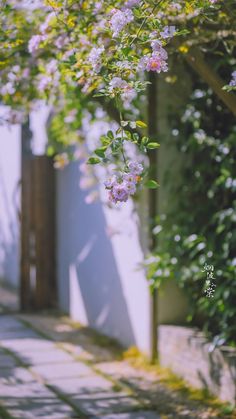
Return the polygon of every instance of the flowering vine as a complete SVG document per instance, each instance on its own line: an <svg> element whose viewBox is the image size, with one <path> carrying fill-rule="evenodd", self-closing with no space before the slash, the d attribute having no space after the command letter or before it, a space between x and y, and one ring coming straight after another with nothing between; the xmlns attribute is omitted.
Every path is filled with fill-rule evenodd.
<svg viewBox="0 0 236 419"><path fill-rule="evenodd" d="M151 188L158 187L157 181L148 179L148 171L143 165L127 158L124 144L129 142L135 145L142 154L151 149L159 148L159 144L146 136L147 125L135 116L140 113L140 104L148 83L146 75L150 72L159 74L168 72L168 50L173 38L185 35L186 31L182 24L178 27L179 16L193 16L203 19L208 10L218 6L216 0L203 0L170 2L165 0L154 1L150 0L102 0L98 1L86 0L75 2L71 0L48 0L40 2L39 6L29 10L16 1L6 0L1 12L2 34L4 39L4 31L11 34L9 45L6 39L3 43L3 52L0 69L1 78L0 89L1 98L12 110L12 117L7 118L12 122L19 122L20 111L22 117L34 107L36 102L42 100L52 104L56 113L68 108L67 120L72 129L79 130L75 120L80 123L83 112L78 102L89 108L92 99L98 100L108 107L114 106L119 116L119 128L114 132L109 131L101 137L100 144L88 160L88 164L99 164L117 163L117 170L111 178L104 183L112 202L126 202L129 196L133 196L142 183ZM61 167L67 164L69 156L64 149L55 161L55 167ZM234 87L235 76L229 86Z"/></svg>

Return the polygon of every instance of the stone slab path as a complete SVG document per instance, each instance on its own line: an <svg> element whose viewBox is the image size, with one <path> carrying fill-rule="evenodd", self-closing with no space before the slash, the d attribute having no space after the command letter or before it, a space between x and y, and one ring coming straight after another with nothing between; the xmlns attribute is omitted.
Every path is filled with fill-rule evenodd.
<svg viewBox="0 0 236 419"><path fill-rule="evenodd" d="M45 327L40 328L40 318L33 319L28 316L10 315L1 314L0 320L0 417L6 419L10 418L33 419L41 418L46 419L81 418L118 419L159 419L158 415L154 412L144 409L142 402L132 395L131 391L123 387L118 386L116 382L101 369L96 368L90 361L94 356L94 351L88 352L75 343L69 343L60 338L65 338L64 334L70 330L69 325L62 325L54 319L44 319ZM63 336L52 327L56 323L58 328L64 330ZM45 330L46 326L51 329L51 337L48 329L48 335L41 335Z"/></svg>
<svg viewBox="0 0 236 419"><path fill-rule="evenodd" d="M0 419L68 419L72 418L111 419L236 419L236 409L232 412L200 397L198 393L195 399L181 383L179 391L175 381L167 384L168 373L157 367L149 366L134 355L132 361L128 360L123 351L115 342L73 322L69 318L57 313L32 314L24 315L18 313L17 296L0 286Z"/></svg>

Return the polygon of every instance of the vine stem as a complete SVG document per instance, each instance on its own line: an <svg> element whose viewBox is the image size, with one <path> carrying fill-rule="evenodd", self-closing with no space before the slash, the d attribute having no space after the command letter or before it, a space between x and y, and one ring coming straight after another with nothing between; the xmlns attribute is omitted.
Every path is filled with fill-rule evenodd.
<svg viewBox="0 0 236 419"><path fill-rule="evenodd" d="M147 20L150 16L152 14L153 14L156 9L162 2L162 0L160 0L158 3L154 4L154 5L149 16L146 16L143 20L137 32L137 33L133 39L130 44L130 48L131 47L138 37L141 31Z"/></svg>
<svg viewBox="0 0 236 419"><path fill-rule="evenodd" d="M124 142L124 130L122 125L122 121L123 119L121 109L119 113L120 119L121 135L122 144L121 149L122 156L125 164L126 167L127 165L127 160L125 156L123 144Z"/></svg>

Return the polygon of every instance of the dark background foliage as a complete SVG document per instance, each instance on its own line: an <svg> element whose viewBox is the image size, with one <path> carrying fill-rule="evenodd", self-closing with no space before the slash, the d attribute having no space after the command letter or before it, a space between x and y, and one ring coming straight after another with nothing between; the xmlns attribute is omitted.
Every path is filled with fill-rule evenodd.
<svg viewBox="0 0 236 419"><path fill-rule="evenodd" d="M175 279L178 285L185 290L191 303L192 309L188 316L188 321L203 328L208 334L214 337L214 344L219 345L225 343L235 345L236 339L236 199L236 126L233 115L228 111L212 91L196 75L192 74L192 93L186 106L181 111L181 118L177 117L176 121L170 120L174 134L172 139L175 143L183 161L181 177L181 187L174 186L171 168L167 168L166 181L170 183L171 193L178 197L176 206L166 214L160 216L157 220L159 227L153 230L158 232L158 244L153 260L147 264L151 287L158 287L164 280ZM226 65L222 62L217 70L226 81L229 77ZM216 284L213 296L206 296L210 283ZM213 274L208 277L206 266L213 266Z"/></svg>

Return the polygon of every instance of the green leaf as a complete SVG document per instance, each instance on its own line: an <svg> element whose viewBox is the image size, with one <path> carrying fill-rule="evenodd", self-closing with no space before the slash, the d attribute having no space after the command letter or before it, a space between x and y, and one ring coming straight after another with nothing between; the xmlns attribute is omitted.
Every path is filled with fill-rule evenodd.
<svg viewBox="0 0 236 419"><path fill-rule="evenodd" d="M145 136L144 136L141 141L143 145L147 146L146 145L148 144L149 140L149 138Z"/></svg>
<svg viewBox="0 0 236 419"><path fill-rule="evenodd" d="M147 127L146 123L145 123L142 121L138 120L137 122L136 120L136 125L141 128L146 128Z"/></svg>
<svg viewBox="0 0 236 419"><path fill-rule="evenodd" d="M154 180L148 180L145 184L146 187L150 189L155 189L159 187L160 185Z"/></svg>
<svg viewBox="0 0 236 419"><path fill-rule="evenodd" d="M101 136L100 140L101 140L102 145L107 147L111 144L111 140L107 137L105 136Z"/></svg>
<svg viewBox="0 0 236 419"><path fill-rule="evenodd" d="M139 141L139 134L137 133L133 133L133 140L137 142Z"/></svg>
<svg viewBox="0 0 236 419"><path fill-rule="evenodd" d="M114 136L112 131L110 129L107 133L108 138L113 139L114 139Z"/></svg>
<svg viewBox="0 0 236 419"><path fill-rule="evenodd" d="M96 155L100 156L98 157L104 158L105 156L105 151L107 150L107 146L102 146L104 147L101 147L97 149L94 151Z"/></svg>
<svg viewBox="0 0 236 419"><path fill-rule="evenodd" d="M98 158L94 157L90 157L87 162L87 164L88 164L94 165L99 163L102 161Z"/></svg>
<svg viewBox="0 0 236 419"><path fill-rule="evenodd" d="M147 148L150 149L155 149L160 147L160 144L156 142L151 142L147 144Z"/></svg>

